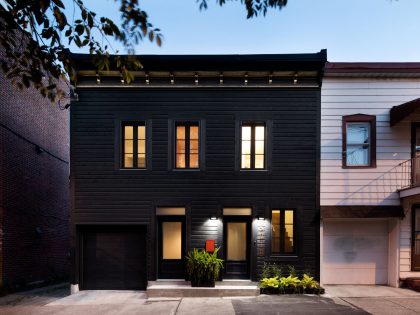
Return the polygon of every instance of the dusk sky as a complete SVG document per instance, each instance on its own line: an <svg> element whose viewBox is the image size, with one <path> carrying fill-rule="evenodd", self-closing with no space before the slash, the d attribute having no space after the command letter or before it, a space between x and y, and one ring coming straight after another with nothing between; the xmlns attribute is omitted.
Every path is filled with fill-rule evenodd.
<svg viewBox="0 0 420 315"><path fill-rule="evenodd" d="M247 20L244 6L237 2L228 3L221 9L214 0L209 0L209 9L201 12L195 0L146 0L140 2L144 10L149 14L151 22L163 32L164 40L161 48L144 40L136 49L137 54L259 54L292 53L312 53L324 48L328 49L328 61L420 61L420 0L354 0L350 1L338 0L289 0L287 6L282 11L272 10L265 16ZM100 15L107 15L117 22L119 18L117 6L113 0L85 0L86 5ZM124 52L123 48L114 44L114 48ZM73 52L77 52L77 48L72 47ZM73 5L67 2L68 9Z"/></svg>

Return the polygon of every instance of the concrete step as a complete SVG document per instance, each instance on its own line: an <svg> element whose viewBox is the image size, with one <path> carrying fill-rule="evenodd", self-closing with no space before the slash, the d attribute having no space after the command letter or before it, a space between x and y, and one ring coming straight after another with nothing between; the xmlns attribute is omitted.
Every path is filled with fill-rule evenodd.
<svg viewBox="0 0 420 315"><path fill-rule="evenodd" d="M216 286L214 288L202 287L191 287L190 282L184 281L149 281L149 285L146 292L149 298L164 297L226 297L249 296L259 296L259 289L255 282L247 281L228 281L216 282Z"/></svg>

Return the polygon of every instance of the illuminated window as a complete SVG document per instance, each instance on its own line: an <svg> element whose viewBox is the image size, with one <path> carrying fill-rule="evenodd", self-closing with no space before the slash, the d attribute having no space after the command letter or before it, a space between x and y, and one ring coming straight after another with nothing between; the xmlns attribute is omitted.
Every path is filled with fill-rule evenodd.
<svg viewBox="0 0 420 315"><path fill-rule="evenodd" d="M176 123L175 139L176 143L175 148L175 168L184 169L195 169L199 168L199 127L198 123L186 123Z"/></svg>
<svg viewBox="0 0 420 315"><path fill-rule="evenodd" d="M265 169L265 125L261 124L243 124L241 130L241 169Z"/></svg>
<svg viewBox="0 0 420 315"><path fill-rule="evenodd" d="M140 123L124 123L122 127L123 146L122 153L122 167L127 168L146 169L146 126L144 122Z"/></svg>
<svg viewBox="0 0 420 315"><path fill-rule="evenodd" d="M271 221L271 250L272 254L290 254L295 252L295 242L294 231L295 214L294 210L272 210Z"/></svg>

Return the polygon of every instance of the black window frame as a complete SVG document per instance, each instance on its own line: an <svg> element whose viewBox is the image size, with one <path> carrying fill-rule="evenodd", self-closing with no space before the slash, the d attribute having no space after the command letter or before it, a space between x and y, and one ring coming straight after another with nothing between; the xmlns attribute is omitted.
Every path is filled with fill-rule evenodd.
<svg viewBox="0 0 420 315"><path fill-rule="evenodd" d="M199 120L174 120L173 143L173 164L172 166L174 170L200 170L202 165L202 135L201 124ZM177 157L177 126L185 126L185 167L176 167ZM195 168L190 167L190 127L193 126L198 127L198 148L197 153L198 167L193 167Z"/></svg>
<svg viewBox="0 0 420 315"><path fill-rule="evenodd" d="M266 122L243 121L240 123L239 138L240 136L239 143L240 141L239 148L239 169L242 171L263 171L268 169L268 161L267 157L268 147L267 142L268 135L267 131L268 127ZM255 168L255 127L262 126L264 127L264 168ZM243 127L251 127L251 138L250 143L251 141L250 160L250 168L242 168L242 143L243 145L242 129Z"/></svg>
<svg viewBox="0 0 420 315"><path fill-rule="evenodd" d="M372 168L376 168L376 115L356 114L354 115L348 115L342 117L342 169L355 169ZM347 165L347 123L369 123L370 128L369 159L369 165Z"/></svg>
<svg viewBox="0 0 420 315"><path fill-rule="evenodd" d="M148 144L149 140L148 137L148 133L147 122L144 120L140 121L125 121L121 122L121 135L120 139L121 143L120 165L121 169L126 170L147 170L149 162L148 160L149 148ZM125 126L133 126L133 167L126 167L124 162L125 162ZM138 126L145 126L145 167L138 167Z"/></svg>
<svg viewBox="0 0 420 315"><path fill-rule="evenodd" d="M296 224L297 220L296 215L297 211L293 208L272 208L270 211L270 240L269 244L270 252L270 256L274 257L277 256L297 256L297 239L296 230L297 232ZM285 211L293 211L293 252L284 252L285 236L285 221L284 219L285 215ZM280 247L278 252L273 251L273 247L272 242L273 242L272 217L273 211L280 211L280 223L282 224L280 227Z"/></svg>

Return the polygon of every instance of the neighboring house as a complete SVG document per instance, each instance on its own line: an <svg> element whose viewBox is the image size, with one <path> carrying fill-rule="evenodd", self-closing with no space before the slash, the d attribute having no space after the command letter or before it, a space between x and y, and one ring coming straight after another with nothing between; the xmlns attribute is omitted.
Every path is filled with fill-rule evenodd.
<svg viewBox="0 0 420 315"><path fill-rule="evenodd" d="M321 109L321 283L326 284L385 284L397 286L408 277L420 277L420 243L415 243L420 237L420 210L415 203L420 203L419 192L418 160L420 144L420 63L327 63L322 88Z"/></svg>
<svg viewBox="0 0 420 315"><path fill-rule="evenodd" d="M260 268L265 261L294 266L300 271L307 270L319 277L319 135L320 93L322 73L326 59L326 51L314 54L274 55L142 56L143 70L135 72L136 80L132 85L124 84L118 71L97 74L88 55L70 54L77 66L78 79L75 91L79 100L71 103L71 218L72 248L74 252L72 280L73 290L81 289L145 289L148 280L173 278L185 279L184 257L191 248L211 248L213 240L225 262L223 279L256 279Z"/></svg>
<svg viewBox="0 0 420 315"><path fill-rule="evenodd" d="M69 155L69 110L61 110L57 104L53 104L36 90L31 88L20 91L0 71L0 239L0 287L13 290L32 283L38 283L67 276L69 271ZM5 58L1 49L0 58Z"/></svg>

